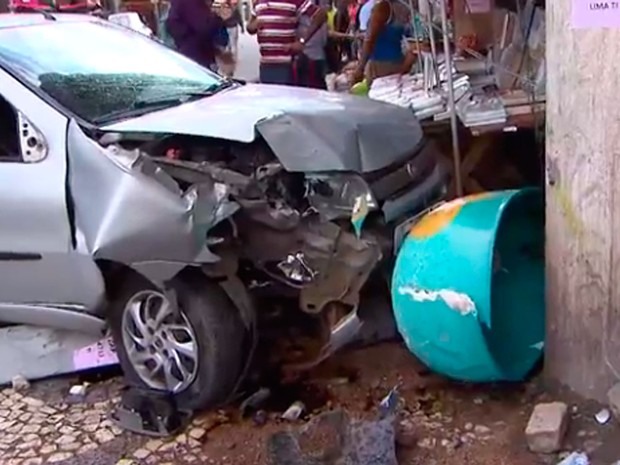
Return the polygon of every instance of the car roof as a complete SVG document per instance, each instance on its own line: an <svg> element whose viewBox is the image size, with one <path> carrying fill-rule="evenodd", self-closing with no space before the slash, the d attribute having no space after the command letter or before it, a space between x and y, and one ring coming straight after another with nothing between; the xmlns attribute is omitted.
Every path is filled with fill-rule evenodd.
<svg viewBox="0 0 620 465"><path fill-rule="evenodd" d="M49 13L4 13L0 14L0 29L31 26L45 24L53 24L59 22L86 22L84 21L96 22L97 19L89 15L70 13L59 13L51 12ZM49 14L53 15L56 21L49 19Z"/></svg>

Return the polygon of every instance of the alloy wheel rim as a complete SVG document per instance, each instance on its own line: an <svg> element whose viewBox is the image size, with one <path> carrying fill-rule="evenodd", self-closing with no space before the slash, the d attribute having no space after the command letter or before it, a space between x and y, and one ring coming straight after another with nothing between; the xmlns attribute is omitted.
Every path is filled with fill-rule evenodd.
<svg viewBox="0 0 620 465"><path fill-rule="evenodd" d="M127 303L123 311L122 326L123 343L129 360L138 376L149 388L176 393L186 390L195 379L198 371L198 344L195 334L187 317L181 309L175 309L163 293L153 290L145 290L134 295Z"/></svg>

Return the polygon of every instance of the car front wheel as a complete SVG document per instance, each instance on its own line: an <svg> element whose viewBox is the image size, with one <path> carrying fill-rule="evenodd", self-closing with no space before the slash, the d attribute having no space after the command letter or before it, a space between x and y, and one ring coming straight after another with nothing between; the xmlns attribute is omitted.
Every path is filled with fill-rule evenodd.
<svg viewBox="0 0 620 465"><path fill-rule="evenodd" d="M212 407L226 400L236 385L243 364L244 328L236 309L221 287L209 281L204 275L187 273L174 281L172 288L174 292L163 292L140 278L126 280L112 306L110 322L118 351L119 358L126 380L131 385L172 393L179 407L192 410Z"/></svg>

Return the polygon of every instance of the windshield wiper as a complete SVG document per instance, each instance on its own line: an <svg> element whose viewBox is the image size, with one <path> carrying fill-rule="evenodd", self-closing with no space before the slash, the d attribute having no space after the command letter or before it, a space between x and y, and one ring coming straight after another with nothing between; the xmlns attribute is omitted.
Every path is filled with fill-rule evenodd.
<svg viewBox="0 0 620 465"><path fill-rule="evenodd" d="M211 95L234 86L238 84L232 79L226 79L221 81L206 88L205 91Z"/></svg>

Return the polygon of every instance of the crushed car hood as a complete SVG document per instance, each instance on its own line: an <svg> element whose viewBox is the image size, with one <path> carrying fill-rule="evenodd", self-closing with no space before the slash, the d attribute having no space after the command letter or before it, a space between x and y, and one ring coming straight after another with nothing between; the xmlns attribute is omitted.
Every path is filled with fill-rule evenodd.
<svg viewBox="0 0 620 465"><path fill-rule="evenodd" d="M420 145L423 136L421 126L411 110L361 97L302 88L266 85L244 85L227 90L206 98L102 127L104 131L160 133L200 136L250 143L260 134L287 170L300 172L341 171L369 172L381 169L407 157Z"/></svg>

